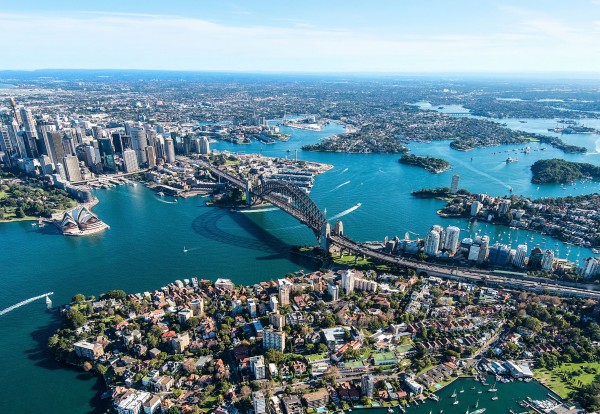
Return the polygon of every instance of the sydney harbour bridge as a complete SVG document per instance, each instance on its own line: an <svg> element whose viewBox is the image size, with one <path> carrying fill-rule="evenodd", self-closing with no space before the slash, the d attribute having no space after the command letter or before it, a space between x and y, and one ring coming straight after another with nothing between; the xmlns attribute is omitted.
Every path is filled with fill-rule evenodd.
<svg viewBox="0 0 600 414"><path fill-rule="evenodd" d="M217 177L231 185L245 192L247 204L251 205L261 200L281 209L301 222L312 230L322 250L329 251L330 246L336 246L342 251L346 250L360 256L367 257L377 262L395 267L413 269L421 276L431 276L471 282L484 282L488 285L539 292L546 292L568 296L574 296L600 299L600 287L593 285L583 285L575 283L551 281L543 278L502 274L480 269L450 266L442 264L435 264L406 258L370 248L344 235L343 224L338 220L332 228L325 215L308 195L301 189L293 184L283 181L268 181L257 185L228 173L205 161L197 160L195 164L208 170Z"/></svg>

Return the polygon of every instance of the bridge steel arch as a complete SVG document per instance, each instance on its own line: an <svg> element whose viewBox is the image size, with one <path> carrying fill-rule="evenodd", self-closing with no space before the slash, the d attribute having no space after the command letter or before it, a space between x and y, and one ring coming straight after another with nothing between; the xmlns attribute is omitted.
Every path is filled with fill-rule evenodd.
<svg viewBox="0 0 600 414"><path fill-rule="evenodd" d="M265 200L296 217L304 224L310 227L318 238L321 234L322 230L327 221L323 213L310 197L296 185L284 181L276 180L265 182L249 189L253 196Z"/></svg>

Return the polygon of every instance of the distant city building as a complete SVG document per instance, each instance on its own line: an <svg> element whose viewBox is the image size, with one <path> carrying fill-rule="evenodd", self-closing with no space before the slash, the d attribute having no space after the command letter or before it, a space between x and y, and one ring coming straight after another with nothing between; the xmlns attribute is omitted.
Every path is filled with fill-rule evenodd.
<svg viewBox="0 0 600 414"><path fill-rule="evenodd" d="M205 155L211 154L210 153L210 145L209 141L207 137L202 137L200 140L200 149L199 153Z"/></svg>
<svg viewBox="0 0 600 414"><path fill-rule="evenodd" d="M427 234L425 241L424 249L424 253L431 256L436 256L442 244L442 231L440 226L433 226Z"/></svg>
<svg viewBox="0 0 600 414"><path fill-rule="evenodd" d="M279 304L277 296L273 295L270 298L270 308L272 312L278 312L278 304Z"/></svg>
<svg viewBox="0 0 600 414"><path fill-rule="evenodd" d="M458 174L454 174L452 177L451 188L451 193L453 194L457 192L458 190L460 176Z"/></svg>
<svg viewBox="0 0 600 414"><path fill-rule="evenodd" d="M124 171L127 173L137 172L139 169L137 154L133 149L125 149L122 154Z"/></svg>
<svg viewBox="0 0 600 414"><path fill-rule="evenodd" d="M154 147L155 146L146 146L145 149L148 167L149 168L154 168L156 165L156 151Z"/></svg>
<svg viewBox="0 0 600 414"><path fill-rule="evenodd" d="M540 270L542 267L543 252L542 251L539 247L536 247L531 250L530 256L529 254L528 268L532 270Z"/></svg>
<svg viewBox="0 0 600 414"><path fill-rule="evenodd" d="M72 155L67 156L63 157L63 165L65 169L66 177L69 182L75 182L83 180L80 171L79 161L77 157Z"/></svg>
<svg viewBox="0 0 600 414"><path fill-rule="evenodd" d="M176 159L175 156L175 149L173 139L169 137L168 137L164 139L165 150L166 160L167 163L174 163Z"/></svg>

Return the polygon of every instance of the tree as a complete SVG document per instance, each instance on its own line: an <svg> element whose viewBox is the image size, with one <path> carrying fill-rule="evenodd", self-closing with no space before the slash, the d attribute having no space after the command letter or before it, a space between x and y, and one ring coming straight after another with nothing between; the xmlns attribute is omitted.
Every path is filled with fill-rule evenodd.
<svg viewBox="0 0 600 414"><path fill-rule="evenodd" d="M590 384L582 386L578 390L571 394L571 397L580 403L583 408L590 412L600 411L600 382L596 381Z"/></svg>
<svg viewBox="0 0 600 414"><path fill-rule="evenodd" d="M17 218L23 218L25 217L25 213L22 207L19 207L15 212L16 219Z"/></svg>
<svg viewBox="0 0 600 414"><path fill-rule="evenodd" d="M74 308L71 308L67 313L66 318L67 324L71 327L75 329L80 327L84 325L87 321L86 317L78 310Z"/></svg>
<svg viewBox="0 0 600 414"><path fill-rule="evenodd" d="M126 293L122 290L109 290L106 294L109 298L118 299L125 299L126 295Z"/></svg>
<svg viewBox="0 0 600 414"><path fill-rule="evenodd" d="M85 296L79 292L72 297L72 302L78 304L79 304L85 301Z"/></svg>
<svg viewBox="0 0 600 414"><path fill-rule="evenodd" d="M108 369L105 365L99 364L96 366L96 370L100 375L104 376L107 373Z"/></svg>
<svg viewBox="0 0 600 414"><path fill-rule="evenodd" d="M338 378L339 374L339 369L334 366L330 366L323 374L323 379L325 380L332 385L335 385L336 379Z"/></svg>

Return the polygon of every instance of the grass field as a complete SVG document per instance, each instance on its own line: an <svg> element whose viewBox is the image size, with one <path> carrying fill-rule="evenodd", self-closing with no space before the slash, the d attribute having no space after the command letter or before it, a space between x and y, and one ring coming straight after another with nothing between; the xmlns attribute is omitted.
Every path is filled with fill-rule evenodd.
<svg viewBox="0 0 600 414"><path fill-rule="evenodd" d="M338 257L340 256L336 254L332 256L332 261L335 265L347 267L366 268L372 268L372 263L369 259L365 259L359 258L357 259L355 255L345 255L342 257ZM389 267L385 265L377 265L375 269L382 271L389 271Z"/></svg>
<svg viewBox="0 0 600 414"><path fill-rule="evenodd" d="M596 376L600 375L600 362L595 362L591 363L567 363L561 365L553 371L549 371L545 369L536 369L534 372L534 377L547 386L554 392L563 398L567 397L569 393L575 389L574 385L579 384L585 385L591 383ZM587 368L590 372L583 371L583 368ZM593 369L597 373L591 372Z"/></svg>

